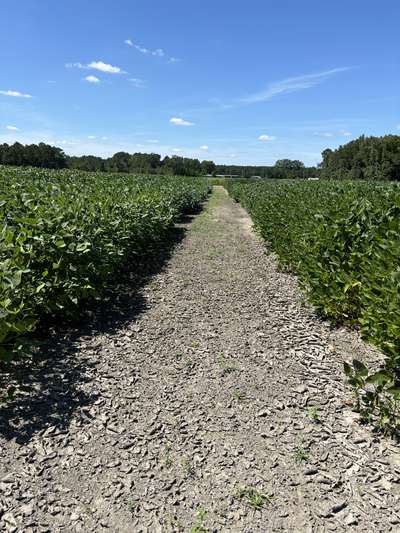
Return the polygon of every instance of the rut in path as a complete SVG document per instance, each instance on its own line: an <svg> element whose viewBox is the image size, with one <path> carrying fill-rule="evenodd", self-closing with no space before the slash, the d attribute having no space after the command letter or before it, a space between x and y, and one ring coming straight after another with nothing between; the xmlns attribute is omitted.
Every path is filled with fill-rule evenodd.
<svg viewBox="0 0 400 533"><path fill-rule="evenodd" d="M163 271L142 289L143 312L112 330L83 337L60 379L59 388L42 402L56 402L72 372L83 374L75 383L74 405L65 406L63 424L54 416L48 428L32 432L19 445L16 441L22 420L10 421L14 437L0 436L0 530L15 532L194 532L251 532L400 531L399 492L400 459L394 444L376 437L367 429L361 428L350 409L342 374L342 361L356 355L369 361L378 355L347 331L333 331L301 303L295 277L281 272L261 242L252 234L249 218L238 204L234 204L223 189L217 186L204 212L188 225L188 233Z"/></svg>

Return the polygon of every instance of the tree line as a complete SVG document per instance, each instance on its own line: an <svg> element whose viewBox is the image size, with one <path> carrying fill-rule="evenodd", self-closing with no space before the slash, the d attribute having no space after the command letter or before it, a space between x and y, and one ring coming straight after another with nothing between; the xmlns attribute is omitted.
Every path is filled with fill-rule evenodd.
<svg viewBox="0 0 400 533"><path fill-rule="evenodd" d="M4 144L0 144L0 164L6 165L25 166L59 169L67 167L67 158L62 149L42 143L39 144L23 145L17 142L12 145Z"/></svg>
<svg viewBox="0 0 400 533"><path fill-rule="evenodd" d="M321 177L326 179L381 180L400 180L400 136L396 135L387 135L382 137L369 137L363 136L342 146L335 150L327 149L322 152Z"/></svg>
<svg viewBox="0 0 400 533"><path fill-rule="evenodd" d="M60 148L43 143L26 145L17 142L12 145L0 144L0 164L6 165L29 166L58 169L65 168L92 171L198 176L203 175L220 175L246 178L257 177L271 179L308 179L312 178L333 179L400 180L400 136L389 135L382 137L361 137L342 146L335 150L327 149L322 152L322 163L317 167L307 167L299 160L279 159L274 166L216 165L213 161L177 156L161 156L155 153L133 153L119 152L108 158L103 158L89 155L79 156L68 156Z"/></svg>
<svg viewBox="0 0 400 533"><path fill-rule="evenodd" d="M108 158L103 158L91 155L77 156L68 156L60 148L48 145L44 143L27 145L16 142L12 145L4 144L0 145L0 164L8 165L29 166L58 169L67 168L79 170L113 172L196 176L203 175L219 175L249 178L256 176L263 178L305 178L317 176L318 170L314 167L306 168L301 161L284 159L276 162L274 166L216 165L213 161L207 160L200 161L196 159L177 156L166 156L162 159L160 155L155 153L133 153L119 152Z"/></svg>
<svg viewBox="0 0 400 533"><path fill-rule="evenodd" d="M283 159L281 160L277 160L274 166L255 166L233 165L216 165L215 175L229 175L234 177L245 178L258 177L268 179L302 179L315 178L319 176L319 169L316 167L305 167L303 162L296 160Z"/></svg>
<svg viewBox="0 0 400 533"><path fill-rule="evenodd" d="M150 153L137 153L131 154L124 152L118 152L108 159L90 155L78 156L67 156L61 148L48 145L44 143L27 145L16 142L12 145L0 144L0 165L29 166L58 169L67 168L80 170L133 173L161 174L195 176L215 173L216 165L211 161L201 161L197 159L175 156L161 158L160 154Z"/></svg>

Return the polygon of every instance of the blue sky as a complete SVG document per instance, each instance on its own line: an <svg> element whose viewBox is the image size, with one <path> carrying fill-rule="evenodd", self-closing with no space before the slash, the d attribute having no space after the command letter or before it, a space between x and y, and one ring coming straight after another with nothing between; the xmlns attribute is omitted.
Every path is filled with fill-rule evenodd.
<svg viewBox="0 0 400 533"><path fill-rule="evenodd" d="M279 158L301 159L307 164L318 163L322 149L340 145L362 134L377 135L400 132L398 23L400 19L400 2L396 0L126 0L19 0L14 2L2 2L0 23L0 142L48 142L62 147L66 153L108 156L117 151L139 151L181 155L230 164L272 164Z"/></svg>

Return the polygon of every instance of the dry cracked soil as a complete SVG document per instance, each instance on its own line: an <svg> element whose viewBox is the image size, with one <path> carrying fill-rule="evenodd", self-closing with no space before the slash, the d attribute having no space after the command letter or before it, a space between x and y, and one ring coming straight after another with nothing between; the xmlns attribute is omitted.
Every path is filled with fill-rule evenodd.
<svg viewBox="0 0 400 533"><path fill-rule="evenodd" d="M356 356L366 361L377 361L382 356L360 340L355 332L334 329L319 319L303 301L295 277L278 269L276 260L252 232L249 217L238 204L234 204L223 188L216 186L202 213L180 226L185 235L162 268L138 288L117 296L109 303L121 311L105 325L54 331L49 350L57 364L44 362L31 376L33 390L4 409L0 421L0 530L10 533L57 532L189 532L396 532L400 531L400 457L397 445L360 425L351 409L351 397L343 378L342 362Z"/></svg>

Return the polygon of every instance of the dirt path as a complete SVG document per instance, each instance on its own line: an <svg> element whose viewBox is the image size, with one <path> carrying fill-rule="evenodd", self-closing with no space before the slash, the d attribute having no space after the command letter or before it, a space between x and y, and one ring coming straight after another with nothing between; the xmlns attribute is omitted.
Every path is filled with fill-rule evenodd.
<svg viewBox="0 0 400 533"><path fill-rule="evenodd" d="M276 269L276 263L251 231L249 219L240 207L232 202L222 188L216 188L206 210L195 219L166 268L141 290L142 313L112 329L78 339L70 364L56 379L57 387L42 402L54 402L57 408L40 431L11 418L0 439L0 530L11 532L193 532L251 532L400 531L400 459L394 443L374 437L354 421L342 375L342 361L356 354L367 359L377 357L352 334L332 330L301 305L295 278ZM79 371L81 379L71 380ZM64 415L57 419L57 409Z"/></svg>

